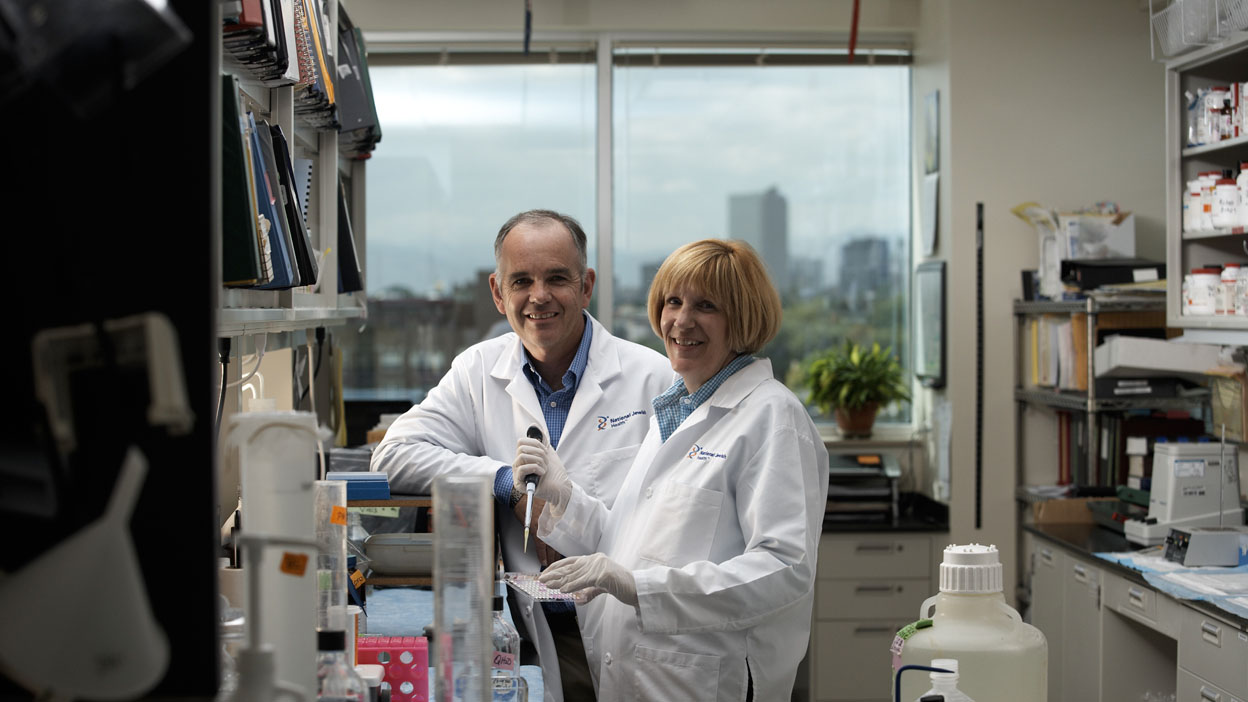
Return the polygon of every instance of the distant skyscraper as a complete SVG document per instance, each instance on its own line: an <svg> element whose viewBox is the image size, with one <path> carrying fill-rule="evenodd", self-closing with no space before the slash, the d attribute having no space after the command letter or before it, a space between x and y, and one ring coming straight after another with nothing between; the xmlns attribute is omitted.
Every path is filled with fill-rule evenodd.
<svg viewBox="0 0 1248 702"><path fill-rule="evenodd" d="M875 298L877 292L892 285L889 248L887 240L877 237L861 237L852 240L842 247L840 279L839 287L844 298L855 306Z"/></svg>
<svg viewBox="0 0 1248 702"><path fill-rule="evenodd" d="M729 237L748 242L764 260L775 283L782 292L788 292L791 286L787 245L787 201L774 186L763 192L729 196Z"/></svg>

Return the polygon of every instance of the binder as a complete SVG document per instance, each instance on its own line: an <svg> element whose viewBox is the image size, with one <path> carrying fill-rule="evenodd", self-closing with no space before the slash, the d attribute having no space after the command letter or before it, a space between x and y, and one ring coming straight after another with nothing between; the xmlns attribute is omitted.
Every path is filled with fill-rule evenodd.
<svg viewBox="0 0 1248 702"><path fill-rule="evenodd" d="M273 149L279 165L279 179L285 199L286 220L289 224L291 237L295 247L296 262L304 285L311 285L319 278L319 271L314 250L299 199L289 146L279 125L270 126Z"/></svg>
<svg viewBox="0 0 1248 702"><path fill-rule="evenodd" d="M355 292L363 290L362 277L353 236L350 219L345 196L345 189L340 178L338 178L338 267L339 275L338 292L343 293Z"/></svg>
<svg viewBox="0 0 1248 702"><path fill-rule="evenodd" d="M268 87L291 84L287 75L290 63L290 49L286 27L291 19L284 14L281 8L274 5L277 0L242 0L238 14L225 17L222 28L222 58L230 68Z"/></svg>
<svg viewBox="0 0 1248 702"><path fill-rule="evenodd" d="M1104 259L1082 259L1062 260L1061 265L1061 280L1076 285L1082 290L1089 290L1105 285L1162 280L1166 278L1165 263L1136 258L1108 258Z"/></svg>
<svg viewBox="0 0 1248 702"><path fill-rule="evenodd" d="M281 165L276 158L272 144L271 127L265 120L258 121L256 133L259 138L263 168L266 180L265 185L269 190L268 194L278 234L290 261L297 262L297 255L291 225L288 221L286 209L286 198L280 182ZM306 284L300 268L292 263L292 287Z"/></svg>
<svg viewBox="0 0 1248 702"><path fill-rule="evenodd" d="M260 283L262 271L254 213L247 170L246 147L240 127L237 79L233 75L222 74L222 139L222 283L228 286L246 286Z"/></svg>
<svg viewBox="0 0 1248 702"><path fill-rule="evenodd" d="M271 282L256 287L263 289L283 289L291 287L295 279L286 245L276 224L271 190L268 185L268 177L261 156L261 149L254 116L249 112L247 116L250 148L253 163L252 172L253 186L259 215L268 223L267 237L273 264L273 278Z"/></svg>

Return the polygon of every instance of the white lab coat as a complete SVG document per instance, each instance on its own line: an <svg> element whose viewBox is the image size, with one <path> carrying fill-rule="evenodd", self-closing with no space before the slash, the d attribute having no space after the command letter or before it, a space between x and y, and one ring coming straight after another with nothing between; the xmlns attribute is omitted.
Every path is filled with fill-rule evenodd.
<svg viewBox="0 0 1248 702"><path fill-rule="evenodd" d="M493 480L499 468L514 462L517 440L535 423L549 436L535 391L521 369L525 361L522 343L513 332L475 344L457 356L447 374L421 403L397 418L373 453L370 469L387 472L393 492L409 494L431 494L434 477L445 474L481 475ZM593 332L584 377L580 379L557 451L574 482L606 505L613 504L621 482L648 429L652 398L670 387L675 377L667 358L652 349L616 338L590 316ZM539 652L546 701L560 702L562 698L557 656L545 617L532 600L519 594L522 624ZM540 568L533 546L523 552L523 527L508 509L497 514L506 569L536 574Z"/></svg>
<svg viewBox="0 0 1248 702"><path fill-rule="evenodd" d="M655 420L613 506L577 489L560 520L545 509L539 531L548 544L566 555L601 552L630 570L636 579L639 605L635 608L603 594L577 610L600 702L619 700L745 700L748 671L757 701L788 700L809 638L817 555L828 484L828 454L814 424L795 395L772 377L771 362L760 358L728 378L663 444Z"/></svg>

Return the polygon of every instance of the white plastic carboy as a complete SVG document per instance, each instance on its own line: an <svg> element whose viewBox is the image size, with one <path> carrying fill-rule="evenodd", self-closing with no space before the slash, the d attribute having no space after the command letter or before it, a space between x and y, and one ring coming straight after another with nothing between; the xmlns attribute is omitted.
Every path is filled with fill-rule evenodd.
<svg viewBox="0 0 1248 702"><path fill-rule="evenodd" d="M899 630L891 648L894 678L898 669L905 665L930 665L934 659L958 659L959 672L958 686L967 695L976 700L1008 699L1017 702L1047 702L1047 642L1042 632L1023 621L1018 612L1006 603L1003 593L1002 569L997 548L991 545L948 545L939 571L940 592L922 603L918 621ZM917 700L924 690L923 676L912 673L901 680L900 700Z"/></svg>

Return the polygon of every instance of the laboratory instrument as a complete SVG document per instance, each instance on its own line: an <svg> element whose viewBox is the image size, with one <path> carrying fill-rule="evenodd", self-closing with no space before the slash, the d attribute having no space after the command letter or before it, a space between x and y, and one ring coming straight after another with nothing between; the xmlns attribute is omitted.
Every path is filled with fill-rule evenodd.
<svg viewBox="0 0 1248 702"><path fill-rule="evenodd" d="M319 480L314 482L314 504L317 542L318 546L316 567L317 591L317 630L347 631L346 613L347 599L347 570L346 547L347 517L347 484L338 480Z"/></svg>
<svg viewBox="0 0 1248 702"><path fill-rule="evenodd" d="M491 587L493 580L493 504L490 480L484 476L440 475L433 481L433 512L438 515L434 544L434 673L435 697L438 702L488 702L491 661Z"/></svg>
<svg viewBox="0 0 1248 702"><path fill-rule="evenodd" d="M1196 442L1173 442L1157 441L1154 445L1153 473L1150 491L1148 517L1129 519L1124 523L1124 535L1128 541L1145 546L1161 545L1172 528L1185 527L1231 525L1243 525L1243 510L1240 504L1239 480L1235 449L1225 450L1221 444L1206 441Z"/></svg>
<svg viewBox="0 0 1248 702"><path fill-rule="evenodd" d="M1189 567L1216 566L1238 566L1248 564L1248 527L1240 526L1203 526L1173 527L1165 539L1164 557L1168 560Z"/></svg>
<svg viewBox="0 0 1248 702"><path fill-rule="evenodd" d="M899 630L892 646L894 672L907 665L926 665L935 659L957 658L959 665L959 688L972 698L983 700L1009 699L1015 702L1047 702L1048 658L1047 641L1040 630L1022 621L1021 616L1004 600L1002 572L998 549L991 545L970 544L946 546L940 569L940 592L920 605L920 620ZM917 675L900 682L900 700L917 700L923 689Z"/></svg>
<svg viewBox="0 0 1248 702"><path fill-rule="evenodd" d="M247 533L291 541L304 540L316 533L313 489L317 442L315 417L311 412L273 411L232 414L225 432L225 461L235 464L240 478L242 522ZM317 621L316 541L308 541L310 548L266 549L256 567L259 572L259 584L249 592L248 624L262 626L275 658L276 677L312 692L316 683L316 640L313 634Z"/></svg>
<svg viewBox="0 0 1248 702"><path fill-rule="evenodd" d="M525 513L524 528L524 544L523 551L527 553L527 544L529 539L533 499L536 485L539 479L538 475L530 474L525 476L527 500ZM535 425L531 425L526 432L527 437L533 439L542 440L542 434L539 427Z"/></svg>
<svg viewBox="0 0 1248 702"><path fill-rule="evenodd" d="M308 539L279 537L243 532L237 536L246 562L244 570L247 584L247 635L245 644L239 651L237 659L237 683L232 693L224 698L224 702L265 702L284 696L307 701L313 688L279 677L275 646L264 637L268 634L264 609L274 603L261 599L262 565L266 559L266 547L279 547L304 551L316 548L316 542ZM282 557L292 569L301 554L287 550ZM313 623L309 620L305 638L310 630ZM307 555L302 556L305 567Z"/></svg>
<svg viewBox="0 0 1248 702"><path fill-rule="evenodd" d="M344 651L346 644L345 632L340 630L333 631L319 630L317 634L318 653L317 658L318 691L316 698L318 702L366 702L369 694L367 685L348 662Z"/></svg>
<svg viewBox="0 0 1248 702"><path fill-rule="evenodd" d="M164 677L170 660L169 640L153 614L128 525L145 480L149 465L142 451L132 445L127 451L104 514L16 572L0 579L0 611L4 611L0 649L0 665L11 678L41 698L122 699L143 696ZM31 606L32 587L38 589L41 599L50 606Z"/></svg>

